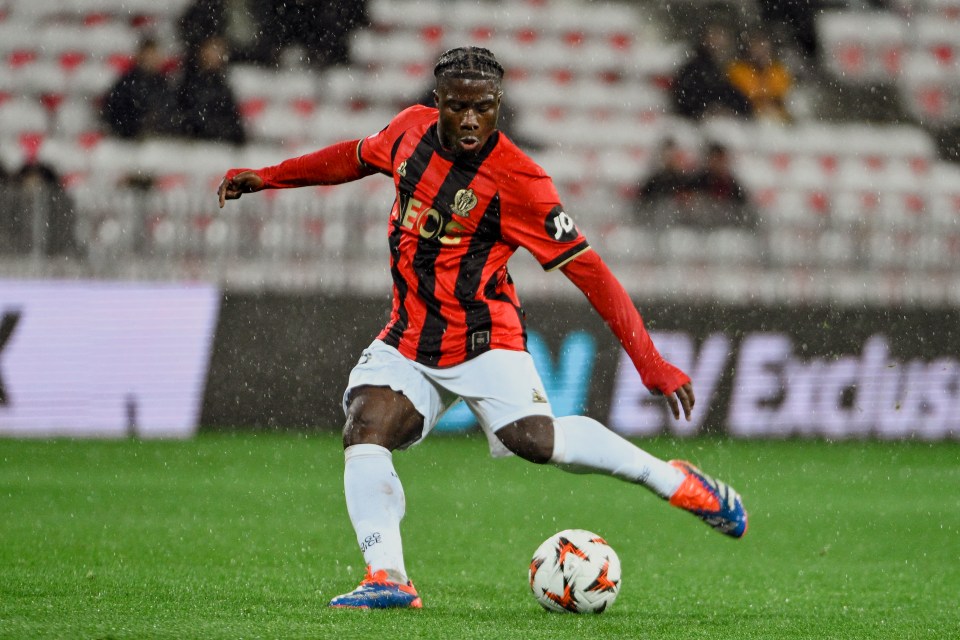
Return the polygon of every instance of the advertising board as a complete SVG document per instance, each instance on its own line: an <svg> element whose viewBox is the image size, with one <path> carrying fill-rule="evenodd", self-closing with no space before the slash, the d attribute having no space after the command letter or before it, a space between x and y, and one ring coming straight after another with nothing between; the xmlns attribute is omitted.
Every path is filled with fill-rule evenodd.
<svg viewBox="0 0 960 640"><path fill-rule="evenodd" d="M697 404L691 421L673 421L662 398L651 396L609 330L584 300L532 301L526 304L529 345L557 415L585 412L628 436L724 434L744 438L818 437L823 438L960 439L960 311L953 309L919 309L743 306L646 301L640 306L659 350L693 378ZM218 429L239 427L338 429L344 422L340 402L347 375L360 353L385 323L389 300L367 297L323 296L230 296L225 300L202 423ZM445 415L437 430L458 431L473 428L475 420L462 405Z"/></svg>
<svg viewBox="0 0 960 640"><path fill-rule="evenodd" d="M0 281L0 435L21 437L58 436L83 437L189 437L196 432L220 300L219 290L209 285L166 285L63 281L7 281Z"/></svg>

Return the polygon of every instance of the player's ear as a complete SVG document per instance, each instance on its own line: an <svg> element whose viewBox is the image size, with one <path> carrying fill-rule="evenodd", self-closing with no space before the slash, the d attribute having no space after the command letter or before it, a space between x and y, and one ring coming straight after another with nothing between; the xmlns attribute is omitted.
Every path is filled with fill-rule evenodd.
<svg viewBox="0 0 960 640"><path fill-rule="evenodd" d="M433 89L433 92L432 92L435 105L439 108L439 95L437 91Z"/></svg>

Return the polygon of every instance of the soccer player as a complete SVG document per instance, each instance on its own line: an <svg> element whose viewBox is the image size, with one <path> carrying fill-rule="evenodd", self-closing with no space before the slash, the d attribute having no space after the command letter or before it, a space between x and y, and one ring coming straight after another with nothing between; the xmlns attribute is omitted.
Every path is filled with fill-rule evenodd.
<svg viewBox="0 0 960 640"><path fill-rule="evenodd" d="M330 606L354 608L420 608L423 603L408 576L402 551L400 524L405 512L405 495L392 461L392 452L420 442L454 400L463 399L477 417L495 455L512 453L530 461L580 473L602 473L641 485L725 534L739 539L747 529L747 516L738 493L683 461L660 461L588 416L555 418L530 354L525 350L525 318L506 263L519 246L529 250L546 271L561 270L586 296L630 356L646 387L665 397L676 419L690 416L695 397L689 377L659 355L627 293L564 210L551 178L496 128L504 70L490 50L464 46L442 53L434 69L436 108L416 105L401 112L380 132L359 140L348 140L260 170L229 169L219 188L219 204L263 189L346 183L378 172L393 177L397 192L387 227L394 300L388 324L363 353L351 373L344 395L345 495L350 518L368 571L357 589L331 599Z"/></svg>

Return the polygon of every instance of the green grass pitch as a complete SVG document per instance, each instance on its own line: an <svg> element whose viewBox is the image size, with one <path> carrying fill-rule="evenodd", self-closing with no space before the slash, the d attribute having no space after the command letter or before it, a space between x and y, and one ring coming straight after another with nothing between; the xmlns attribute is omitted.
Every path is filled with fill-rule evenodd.
<svg viewBox="0 0 960 640"><path fill-rule="evenodd" d="M361 612L325 609L328 598L354 587L363 570L342 497L342 455L336 435L207 435L185 442L0 440L0 638L524 638L776 639L781 638L960 638L960 446L956 444L647 439L639 444L661 457L685 457L734 485L744 496L751 518L749 534L741 541L727 539L640 488L603 477L573 475L515 460L491 460L482 437L433 437L415 449L394 456L409 505L403 529L409 569L425 603L422 611ZM599 617L545 613L529 594L526 569L532 552L546 536L568 527L588 528L604 535L623 562L623 587L616 605Z"/></svg>

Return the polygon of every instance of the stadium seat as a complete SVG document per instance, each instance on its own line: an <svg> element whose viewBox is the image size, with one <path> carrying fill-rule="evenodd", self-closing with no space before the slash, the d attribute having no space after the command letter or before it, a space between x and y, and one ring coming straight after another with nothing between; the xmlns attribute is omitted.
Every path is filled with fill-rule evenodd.
<svg viewBox="0 0 960 640"><path fill-rule="evenodd" d="M322 97L317 93L321 83L321 75L309 70L282 71L238 63L229 68L229 81L238 101L259 100L284 103L299 99L317 100Z"/></svg>
<svg viewBox="0 0 960 640"><path fill-rule="evenodd" d="M913 26L915 41L914 49L919 55L927 58L942 68L956 70L960 64L960 31L955 23L951 23L936 15L919 15L914 18Z"/></svg>
<svg viewBox="0 0 960 640"><path fill-rule="evenodd" d="M911 232L899 232L887 229L879 229L872 232L868 237L867 250L867 259L870 264L876 267L901 267L918 262L918 243L920 236Z"/></svg>
<svg viewBox="0 0 960 640"><path fill-rule="evenodd" d="M603 245L604 256L609 255L612 259L634 261L653 261L657 255L659 238L656 231L640 227L631 223L619 222L611 222L595 229L588 237L596 237Z"/></svg>
<svg viewBox="0 0 960 640"><path fill-rule="evenodd" d="M46 56L58 57L64 54L84 54L103 59L117 53L132 54L136 49L138 42L138 35L133 29L127 26L115 24L107 24L90 27L86 27L81 24L55 23L44 26L36 31L35 35L40 46Z"/></svg>
<svg viewBox="0 0 960 640"><path fill-rule="evenodd" d="M73 95L90 99L96 99L102 97L108 92L120 75L116 67L107 61L95 59L88 59L66 77L68 91Z"/></svg>
<svg viewBox="0 0 960 640"><path fill-rule="evenodd" d="M922 124L937 126L960 121L960 84L957 73L941 65L930 57L921 53L909 56L906 65L906 70L898 86L900 94L907 108Z"/></svg>
<svg viewBox="0 0 960 640"><path fill-rule="evenodd" d="M937 166L931 173L925 185L926 189L930 195L929 205L931 228L931 233L938 234L949 231L956 233L960 231L960 168L953 165L943 164Z"/></svg>
<svg viewBox="0 0 960 640"><path fill-rule="evenodd" d="M35 35L23 22L17 20L9 19L0 23L0 56L8 65L16 62L13 58L18 55L21 60L30 55L34 57L42 54Z"/></svg>
<svg viewBox="0 0 960 640"><path fill-rule="evenodd" d="M652 152L640 154L623 149L607 149L599 152L597 166L598 180L620 194L621 198L628 199L634 196L639 185L641 178L648 173L652 164Z"/></svg>
<svg viewBox="0 0 960 640"><path fill-rule="evenodd" d="M263 108L253 109L248 101L243 108L244 120L251 136L262 142L271 142L283 145L299 145L309 139L312 125L312 114L305 114L292 104L273 103L262 105Z"/></svg>
<svg viewBox="0 0 960 640"><path fill-rule="evenodd" d="M51 129L54 135L75 139L82 134L99 130L101 126L99 116L91 102L81 97L74 96L66 99L59 107L56 112L55 121Z"/></svg>
<svg viewBox="0 0 960 640"><path fill-rule="evenodd" d="M414 30L420 25L435 21L438 16L437 8L429 3L419 2L412 0L368 0L367 11L373 25L386 29L399 28ZM462 16L461 7L456 7L457 11L450 7L449 16Z"/></svg>
<svg viewBox="0 0 960 640"><path fill-rule="evenodd" d="M732 265L740 265L756 262L762 251L760 244L761 239L756 232L737 229L720 229L709 232L705 238L704 249L713 261L719 264Z"/></svg>
<svg viewBox="0 0 960 640"><path fill-rule="evenodd" d="M844 265L858 262L859 254L855 236L847 231L825 230L820 236L817 242L817 254L822 262L831 265Z"/></svg>
<svg viewBox="0 0 960 640"><path fill-rule="evenodd" d="M39 101L27 98L13 98L0 103L0 137L15 137L25 133L42 133L46 131L48 126L48 117L46 111L42 107Z"/></svg>
<svg viewBox="0 0 960 640"><path fill-rule="evenodd" d="M403 32L382 34L367 30L359 30L350 41L351 58L357 65L376 68L384 64L396 67L412 63L432 63L440 51L438 43L427 42L417 38L412 38Z"/></svg>
<svg viewBox="0 0 960 640"><path fill-rule="evenodd" d="M413 83L402 74L393 72L377 73L368 69L352 68L330 69L323 77L319 91L325 103L342 108L362 109L369 107L387 107L392 110L399 106L407 106L421 96L430 87L425 80L422 86Z"/></svg>
<svg viewBox="0 0 960 640"><path fill-rule="evenodd" d="M905 22L893 13L882 12L826 11L818 15L817 32L822 43L825 66L838 78L851 83L895 82L900 73L901 58L906 44Z"/></svg>
<svg viewBox="0 0 960 640"><path fill-rule="evenodd" d="M593 161L585 156L577 153L569 153L562 150L558 150L545 153L537 154L537 161L553 178L561 195L568 207L579 209L571 204L573 200L578 199L596 178Z"/></svg>

